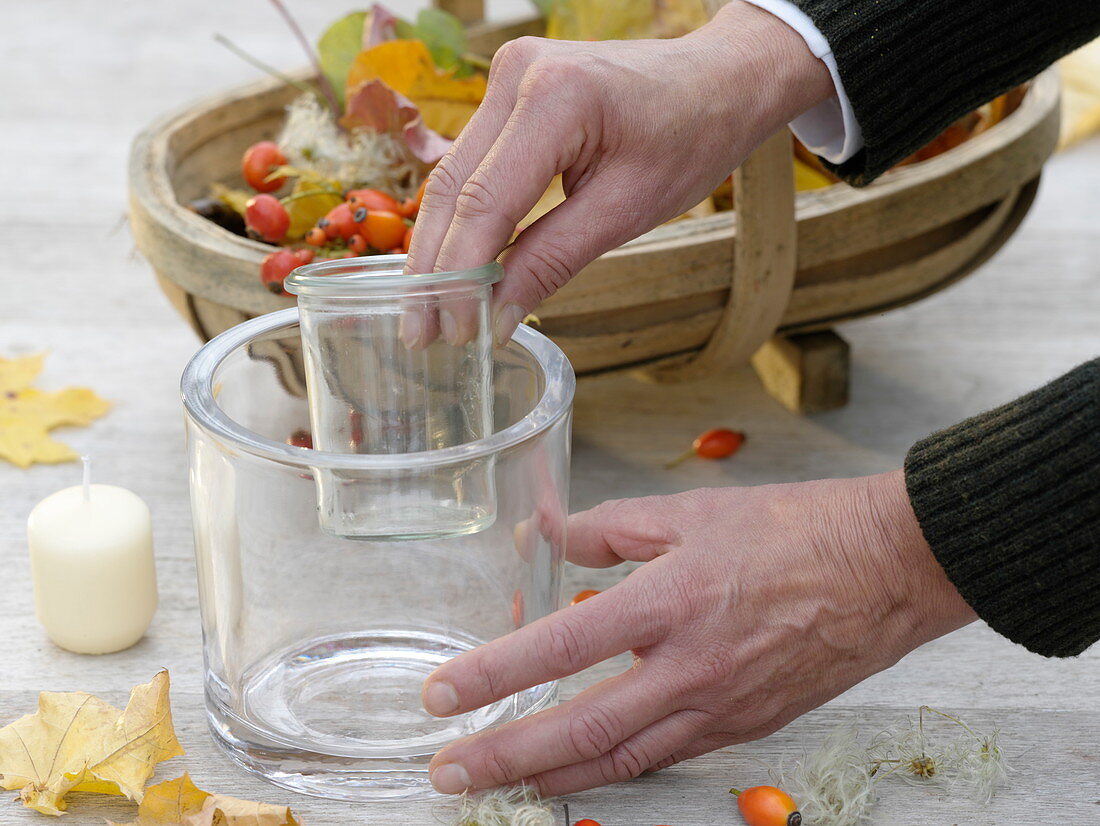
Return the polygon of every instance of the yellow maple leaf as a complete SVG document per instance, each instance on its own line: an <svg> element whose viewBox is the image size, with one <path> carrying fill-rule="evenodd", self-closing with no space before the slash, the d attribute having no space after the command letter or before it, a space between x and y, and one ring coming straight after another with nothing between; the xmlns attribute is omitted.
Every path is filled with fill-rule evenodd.
<svg viewBox="0 0 1100 826"><path fill-rule="evenodd" d="M46 814L59 815L66 809L65 795L74 791L126 796L139 802L142 798L145 784L159 762L184 753L174 733L170 708L168 672L162 670L148 683L134 687L124 711L86 692L41 692L37 711L0 729L0 788L18 791L25 806Z"/></svg>
<svg viewBox="0 0 1100 826"><path fill-rule="evenodd" d="M453 71L442 72L437 69L425 44L418 40L391 40L358 53L347 77L347 98L351 98L360 87L373 80L380 80L392 89L408 98L419 108L423 121L428 128L449 139L454 139L470 119L484 97L486 86L486 78L478 73L464 78L456 78Z"/></svg>
<svg viewBox="0 0 1100 826"><path fill-rule="evenodd" d="M64 444L51 438L48 431L59 426L85 426L108 411L110 404L86 388L68 388L51 393L29 387L43 367L44 354L15 359L0 359L0 456L18 466L25 468L36 462L53 463L75 460L78 455Z"/></svg>
<svg viewBox="0 0 1100 826"><path fill-rule="evenodd" d="M30 386L43 368L46 353L42 353L14 359L0 358L0 394L7 395L18 392Z"/></svg>
<svg viewBox="0 0 1100 826"><path fill-rule="evenodd" d="M288 807L257 803L206 792L196 787L186 772L183 776L149 787L138 809L137 819L127 824L117 824L112 822L110 826L298 826L298 821Z"/></svg>

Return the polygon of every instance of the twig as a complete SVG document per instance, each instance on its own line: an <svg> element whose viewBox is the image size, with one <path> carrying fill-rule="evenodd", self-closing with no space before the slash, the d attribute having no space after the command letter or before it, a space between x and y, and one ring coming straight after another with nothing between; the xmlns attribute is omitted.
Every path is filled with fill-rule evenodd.
<svg viewBox="0 0 1100 826"><path fill-rule="evenodd" d="M289 12L282 0L269 0L281 15L302 47L317 74L317 82L319 87L331 106L334 116L338 116L340 112L339 98L322 69L317 55L301 28Z"/></svg>
<svg viewBox="0 0 1100 826"><path fill-rule="evenodd" d="M226 37L216 33L212 38L217 42L225 47L243 60L249 63L264 72L307 94L318 96L318 90L290 77L246 52Z"/></svg>

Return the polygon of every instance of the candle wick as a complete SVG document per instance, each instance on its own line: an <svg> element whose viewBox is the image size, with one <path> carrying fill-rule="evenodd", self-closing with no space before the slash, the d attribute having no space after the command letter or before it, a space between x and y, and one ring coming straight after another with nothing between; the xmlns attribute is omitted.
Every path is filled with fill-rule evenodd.
<svg viewBox="0 0 1100 826"><path fill-rule="evenodd" d="M83 464L83 501L86 503L90 502L90 482L91 478L90 467L90 456L82 456L81 460Z"/></svg>

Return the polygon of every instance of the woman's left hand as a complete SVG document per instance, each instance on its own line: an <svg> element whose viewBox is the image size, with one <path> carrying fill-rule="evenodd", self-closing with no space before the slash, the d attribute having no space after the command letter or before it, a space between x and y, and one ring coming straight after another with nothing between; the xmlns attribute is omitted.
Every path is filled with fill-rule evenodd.
<svg viewBox="0 0 1100 826"><path fill-rule="evenodd" d="M732 744L763 737L872 674L891 665L916 646L971 621L975 616L947 579L921 536L900 471L875 477L750 488L704 489L673 496L609 502L569 519L568 558L581 566L604 567L631 560L645 563L613 588L449 661L430 676L422 691L426 709L439 717L468 712L528 688L565 677L629 650L634 654L634 667L590 687L565 704L448 745L430 763L432 783L439 792L454 793L525 782L544 795L561 795L621 780Z"/></svg>

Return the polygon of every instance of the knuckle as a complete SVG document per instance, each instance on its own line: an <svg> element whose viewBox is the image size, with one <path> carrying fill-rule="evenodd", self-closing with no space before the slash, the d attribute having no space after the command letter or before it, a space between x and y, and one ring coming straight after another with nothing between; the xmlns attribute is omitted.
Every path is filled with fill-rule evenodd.
<svg viewBox="0 0 1100 826"><path fill-rule="evenodd" d="M524 36L505 43L498 49L491 62L490 75L492 76L524 68L534 60L542 44L542 39L532 36Z"/></svg>
<svg viewBox="0 0 1100 826"><path fill-rule="evenodd" d="M455 206L455 217L460 220L475 220L485 217L494 213L497 200L483 180L476 174L460 187Z"/></svg>
<svg viewBox="0 0 1100 826"><path fill-rule="evenodd" d="M604 778L609 783L620 782L634 778L642 774L650 764L651 760L645 753L643 748L636 743L627 740L616 745L608 752L601 766Z"/></svg>
<svg viewBox="0 0 1100 826"><path fill-rule="evenodd" d="M593 760L611 751L622 739L621 725L612 713L594 706L571 717L566 730L570 745L578 760Z"/></svg>
<svg viewBox="0 0 1100 826"><path fill-rule="evenodd" d="M543 643L539 648L543 653L546 669L557 674L571 674L582 669L588 662L588 645L584 637L568 622L563 618L548 625L544 635Z"/></svg>
<svg viewBox="0 0 1100 826"><path fill-rule="evenodd" d="M482 758L482 767L485 774L486 783L477 782L477 785L485 787L498 786L520 779L510 758L498 751L490 749L485 752Z"/></svg>
<svg viewBox="0 0 1100 826"><path fill-rule="evenodd" d="M465 182L458 177L454 165L453 156L449 151L440 161L430 175L428 181L425 192L425 201L429 203L435 199L458 192Z"/></svg>
<svg viewBox="0 0 1100 826"><path fill-rule="evenodd" d="M524 778L521 785L530 789L540 798L548 798L554 796L554 790L547 778L542 775L534 775Z"/></svg>
<svg viewBox="0 0 1100 826"><path fill-rule="evenodd" d="M564 94L572 101L591 95L595 88L595 82L590 68L586 63L571 56L541 56L531 62L524 77L523 88L524 93L535 99L548 99L549 94L559 98Z"/></svg>
<svg viewBox="0 0 1100 826"><path fill-rule="evenodd" d="M474 665L474 676L473 685L480 687L492 700L500 699L497 692L499 681L494 673L493 668L484 658L475 658Z"/></svg>
<svg viewBox="0 0 1100 826"><path fill-rule="evenodd" d="M529 270L539 292L540 299L551 295L567 283L573 275L573 269L569 262L570 257L566 251L553 242L541 241L540 243L529 248L527 252L530 257Z"/></svg>

